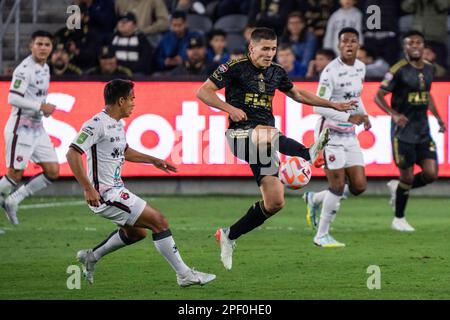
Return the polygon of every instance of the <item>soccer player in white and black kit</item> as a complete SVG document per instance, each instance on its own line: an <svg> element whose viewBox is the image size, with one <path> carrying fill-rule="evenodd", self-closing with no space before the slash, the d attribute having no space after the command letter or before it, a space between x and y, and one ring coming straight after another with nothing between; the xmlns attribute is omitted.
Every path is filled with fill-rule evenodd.
<svg viewBox="0 0 450 320"><path fill-rule="evenodd" d="M166 259L176 273L177 281L180 286L203 285L215 279L215 275L203 273L190 268L184 263L174 242L167 220L162 213L148 205L145 201L125 188L121 175L122 167L125 161L152 164L156 167L166 172L172 171L176 173L176 168L166 161L141 153L129 147L127 143L124 127L120 120L129 116L133 110L135 97L132 82L125 80L116 79L106 84L104 91L105 109L84 123L81 130L71 145L67 154L67 160L74 175L84 190L85 198L90 208L95 214L110 220L118 225L119 229L114 231L103 241L93 249L83 250L78 251L77 258L82 263L85 276L91 284L93 280L95 264L104 256L119 249L137 242L145 238L148 229L152 230L153 241L156 248ZM85 172L82 158L82 153L87 153L87 159L88 173Z"/></svg>
<svg viewBox="0 0 450 320"><path fill-rule="evenodd" d="M36 193L49 185L59 177L59 166L57 156L52 143L47 133L43 127L42 116L48 117L54 112L55 106L46 102L50 78L49 68L46 62L52 50L52 35L44 31L37 31L32 34L30 46L32 54L25 58L14 71L7 102L12 105L12 111L4 130L7 172L0 180L0 204L4 209L11 223L18 224L17 212L19 204L23 199ZM12 190L22 179L23 173L27 166L29 159L43 168L43 172L35 176L10 195Z"/></svg>
<svg viewBox="0 0 450 320"><path fill-rule="evenodd" d="M314 243L319 246L329 248L342 247L346 245L337 241L329 234L329 226L336 216L344 190L347 178L350 192L354 195L358 195L365 191L367 183L365 173L363 155L355 131L355 126L363 123L366 130L372 128L360 96L365 76L365 64L355 58L359 47L359 36L358 31L352 28L343 28L339 34L339 45L340 56L328 64L321 75L318 90L318 96L328 100L338 102L346 102L352 100L359 101L354 110L344 112L315 106L314 111L321 115L316 128L316 136L325 128L330 129L330 140L324 150L325 171L330 189L315 193L311 192L305 193L304 198L307 204L307 217L309 223L314 224L321 203L322 207L317 233L314 239Z"/></svg>

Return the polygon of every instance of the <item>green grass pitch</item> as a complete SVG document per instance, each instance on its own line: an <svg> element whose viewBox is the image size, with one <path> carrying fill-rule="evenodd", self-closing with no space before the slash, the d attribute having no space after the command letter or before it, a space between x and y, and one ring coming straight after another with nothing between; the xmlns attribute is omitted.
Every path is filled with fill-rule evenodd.
<svg viewBox="0 0 450 320"><path fill-rule="evenodd" d="M93 215L79 198L33 198L23 203L28 206L38 203L68 203L60 206L22 209L19 213L21 224L17 227L11 227L4 216L0 217L0 228L6 232L0 235L0 299L450 299L450 253L449 246L450 232L449 199L411 197L408 208L408 220L418 230L410 235L389 230L392 214L386 198L367 197L353 198L342 202L338 217L332 227L332 234L348 246L342 249L324 249L315 247L312 242L313 232L306 227L304 203L300 197L288 197L286 208L260 228L240 238L234 255L232 271L225 270L219 259L219 248L213 236L217 226L227 226L237 220L258 197L235 197L207 196L202 197L166 197L146 198L169 218L170 226L179 249L187 264L199 270L215 273L218 279L203 287L178 288L173 272L154 247L150 237L138 243L107 256L97 265L94 285L90 285L82 279L80 290L69 290L66 285L68 265L76 264L74 257L77 250L92 247L104 239L115 227L111 222ZM381 268L381 290L367 289L367 267L375 264Z"/></svg>

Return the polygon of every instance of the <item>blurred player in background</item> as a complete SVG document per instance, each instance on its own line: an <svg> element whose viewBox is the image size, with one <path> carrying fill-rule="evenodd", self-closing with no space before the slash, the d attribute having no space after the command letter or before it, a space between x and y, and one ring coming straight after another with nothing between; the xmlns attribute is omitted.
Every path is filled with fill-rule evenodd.
<svg viewBox="0 0 450 320"><path fill-rule="evenodd" d="M391 205L395 213L394 219L391 226L396 231L412 231L416 230L405 220L405 210L411 189L422 187L435 181L438 176L438 170L436 146L431 136L427 113L429 109L437 120L440 128L439 132L445 133L446 129L445 124L438 113L430 91L433 78L433 66L423 59L424 45L425 40L422 32L412 31L403 36L403 48L405 57L392 67L386 75L376 96L375 101L380 108L392 117L391 126L391 135L394 159L400 173L400 180L392 180L387 184L391 194ZM391 107L386 101L384 96L392 92ZM414 175L414 164L420 165L422 171Z"/></svg>
<svg viewBox="0 0 450 320"><path fill-rule="evenodd" d="M48 117L54 112L55 106L45 102L47 95L50 79L49 66L45 63L52 51L52 35L45 31L37 31L32 34L30 43L31 55L24 59L14 71L7 102L12 105L12 111L4 130L7 172L0 181L0 202L10 222L15 225L19 223L17 212L19 204L23 199L45 188L59 177L59 166L57 156L50 138L43 126L42 116ZM35 176L10 195L12 190L22 179L23 173L27 166L29 159L42 168L43 172Z"/></svg>
<svg viewBox="0 0 450 320"><path fill-rule="evenodd" d="M236 239L261 225L269 218L281 210L284 206L284 187L278 177L278 160L276 156L276 151L289 156L299 156L319 166L316 161L328 138L328 130L324 130L320 137L309 149L298 142L285 136L275 128L275 121L272 110L272 101L276 88L297 102L342 110L352 109L355 102L338 103L319 98L315 94L296 88L290 80L285 70L279 65L272 62L276 54L277 46L277 37L273 29L263 28L256 28L251 35L248 57L222 64L209 78L197 92L198 97L206 104L229 113L229 128L226 133L230 149L236 157L248 162L264 199L251 205L246 214L229 228L221 228L217 230L216 236L220 243L221 249L221 259L226 269L232 269L232 256ZM225 86L226 103L219 99L216 92Z"/></svg>
<svg viewBox="0 0 450 320"><path fill-rule="evenodd" d="M331 101L344 102L354 99L358 101L356 108L350 112L343 112L316 106L313 110L321 116L316 127L316 138L325 127L330 129L330 140L324 149L325 171L330 189L319 192L305 192L304 197L307 207L307 217L309 225L315 226L317 214L321 204L322 208L318 230L313 242L318 246L329 248L345 247L345 244L337 241L329 234L329 227L334 220L339 209L346 185L346 177L348 181L348 189L354 195L358 195L365 191L367 183L365 173L363 156L355 130L355 126L362 124L367 131L372 127L361 98L361 93L365 76L365 64L355 58L360 47L358 30L352 28L343 28L338 35L339 40L338 45L340 56L329 63L321 75L318 90L318 96Z"/></svg>
<svg viewBox="0 0 450 320"><path fill-rule="evenodd" d="M84 274L89 282L93 284L95 264L104 256L119 249L137 242L145 238L147 234L146 228L151 230L154 244L159 253L163 255L176 273L177 283L183 287L193 285L203 285L215 279L215 275L203 273L190 268L184 263L174 241L166 219L163 214L156 209L149 206L145 201L126 189L121 177L122 167L125 161L150 164L166 172L176 172L176 168L165 161L139 152L129 147L126 141L124 126L120 120L130 116L134 107L134 84L126 80L117 79L107 83L104 90L105 106L104 110L85 122L81 130L71 145L67 154L67 160L74 175L84 190L85 199L94 213L112 221L118 225L119 229L112 232L108 238L92 249L80 250L77 254L78 260L83 264ZM82 156L86 151L87 155L88 174L85 173Z"/></svg>

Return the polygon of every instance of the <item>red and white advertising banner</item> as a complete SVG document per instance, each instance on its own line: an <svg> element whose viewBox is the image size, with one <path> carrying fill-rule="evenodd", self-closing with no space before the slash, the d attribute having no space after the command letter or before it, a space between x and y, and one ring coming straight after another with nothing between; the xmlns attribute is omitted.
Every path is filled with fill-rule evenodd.
<svg viewBox="0 0 450 320"><path fill-rule="evenodd" d="M135 93L135 107L131 116L125 119L126 135L129 146L137 150L173 162L178 168L177 176L252 176L249 166L234 157L229 150L225 136L228 121L225 113L205 105L196 98L196 92L201 82L136 82ZM65 157L68 147L84 122L102 109L104 104L103 95L104 82L51 82L47 101L57 106L57 111L50 117L44 119L44 126L54 142L61 167L61 176L72 176ZM373 127L369 132L359 128L358 135L364 154L367 176L395 176L398 172L393 162L390 135L390 117L383 113L374 103L374 97L380 83L365 83L362 97ZM302 106L278 91L273 101L273 110L278 128L288 136L310 146L313 140L313 130L320 116L313 114L311 106ZM437 146L440 169L440 176L450 177L450 165L448 133L444 134L439 133L436 119L430 115L431 132ZM442 117L448 126L449 110L450 82L435 82L432 87L432 94ZM122 176L163 176L167 174L148 165L126 163ZM3 129L11 111L7 101L10 82L2 81L0 85L0 125ZM0 139L0 175L5 174L5 149L3 135ZM295 83L300 88L315 92L317 88L317 83L309 82L303 83ZM39 167L30 162L25 175L33 175L40 171ZM323 175L323 169L314 169L314 175Z"/></svg>

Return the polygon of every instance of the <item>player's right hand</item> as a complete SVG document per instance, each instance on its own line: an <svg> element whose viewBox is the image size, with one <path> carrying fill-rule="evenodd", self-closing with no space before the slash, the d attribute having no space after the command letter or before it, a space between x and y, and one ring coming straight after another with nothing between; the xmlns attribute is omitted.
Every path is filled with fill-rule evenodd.
<svg viewBox="0 0 450 320"><path fill-rule="evenodd" d="M48 103L43 103L40 108L43 113L45 117L48 117L55 111L56 107L55 105Z"/></svg>
<svg viewBox="0 0 450 320"><path fill-rule="evenodd" d="M405 115L401 114L392 114L392 118L395 124L400 127L403 128L407 124L409 120L408 119Z"/></svg>
<svg viewBox="0 0 450 320"><path fill-rule="evenodd" d="M86 202L91 206L97 207L100 206L100 194L93 188L91 188L87 190L84 190L84 194Z"/></svg>
<svg viewBox="0 0 450 320"><path fill-rule="evenodd" d="M229 115L231 119L233 122L237 122L247 120L247 116L245 112L243 110L233 107L229 113Z"/></svg>
<svg viewBox="0 0 450 320"><path fill-rule="evenodd" d="M350 101L345 103L333 103L332 106L335 109L339 111L341 111L354 110L356 105L357 105L357 101L355 100Z"/></svg>
<svg viewBox="0 0 450 320"><path fill-rule="evenodd" d="M359 125L366 122L368 119L367 115L361 114L353 114L348 118L348 122L352 123L356 125Z"/></svg>

